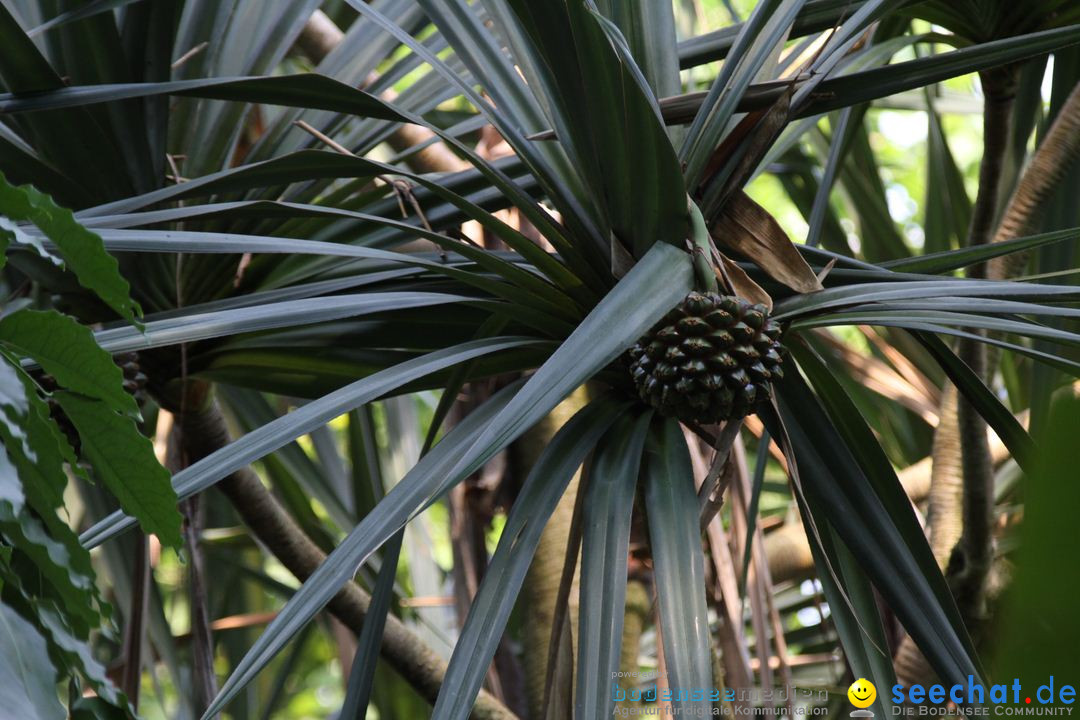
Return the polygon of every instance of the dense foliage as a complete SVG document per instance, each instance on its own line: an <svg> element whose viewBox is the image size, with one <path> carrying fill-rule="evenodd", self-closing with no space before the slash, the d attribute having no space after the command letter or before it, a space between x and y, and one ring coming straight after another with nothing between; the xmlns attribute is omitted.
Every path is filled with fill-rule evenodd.
<svg viewBox="0 0 1080 720"><path fill-rule="evenodd" d="M867 677L880 689L873 710L890 716L895 681L988 679L1008 668L1014 619L1044 595L1003 596L1028 480L1054 477L1069 452L1059 435L1077 369L1074 158L1080 151L1080 11L1070 3L790 0L731 3L497 0L95 0L2 0L0 13L0 232L4 301L0 327L0 632L0 689L19 717L436 717L610 718L618 702L610 679L651 670L670 688L818 687L835 707L849 679ZM896 222L896 189L874 121L883 102L925 119L919 224ZM968 174L950 147L950 98L963 122L982 115L982 140ZM768 547L789 530L810 562L784 575ZM683 714L712 712L710 699L684 693L666 702ZM316 708L301 686L318 688L330 710ZM982 93L953 96L976 73ZM905 481L923 465L929 491Z"/></svg>

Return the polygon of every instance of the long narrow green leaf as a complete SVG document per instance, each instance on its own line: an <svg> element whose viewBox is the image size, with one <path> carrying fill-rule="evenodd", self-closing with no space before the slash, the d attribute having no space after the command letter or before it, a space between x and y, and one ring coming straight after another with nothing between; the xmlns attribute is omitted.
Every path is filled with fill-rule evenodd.
<svg viewBox="0 0 1080 720"><path fill-rule="evenodd" d="M774 318L779 319L793 319L833 308L862 303L921 298L949 297L1030 299L1035 300L1074 301L1080 298L1080 289L1068 286L1023 284L1024 283L942 278L938 280L916 280L901 282L868 282L849 286L828 288L820 292L795 296L778 301L775 306Z"/></svg>
<svg viewBox="0 0 1080 720"><path fill-rule="evenodd" d="M1080 228L1071 228L1006 241L956 249L917 257L899 259L882 263L881 267L900 272L935 274L950 272L995 258L1080 238Z"/></svg>
<svg viewBox="0 0 1080 720"><path fill-rule="evenodd" d="M620 53L606 32L604 25L583 0L543 5L517 0L509 2L539 55L547 60L554 91L551 100L558 106L554 111L567 120L565 131L570 135L560 139L597 195L602 198L606 216L617 239L639 258L657 240L681 244L689 227L683 176L660 117L658 104L627 53ZM610 132L613 127L622 128L618 133Z"/></svg>
<svg viewBox="0 0 1080 720"><path fill-rule="evenodd" d="M80 434L82 455L92 464L94 474L119 501L124 511L135 518L146 532L158 535L165 544L179 549L183 543L180 532L181 517L177 508L177 498L169 482L169 472L157 461L151 441L140 432L132 419L115 413L105 402L64 391L52 394Z"/></svg>
<svg viewBox="0 0 1080 720"><path fill-rule="evenodd" d="M474 471L553 409L562 399L613 360L690 290L692 274L688 255L665 243L656 243L530 379L518 394L468 442L442 454L437 451L448 444L445 440L410 471L385 500L391 508L373 511L358 525L293 597L236 669L208 710L206 719L219 712L328 601L375 549L393 535L417 510ZM618 335L606 331L614 325L623 329Z"/></svg>
<svg viewBox="0 0 1080 720"><path fill-rule="evenodd" d="M116 259L106 253L101 239L76 221L70 211L57 205L52 198L28 186L15 187L9 184L0 172L0 216L19 222L32 222L57 247L66 264L75 274L83 286L94 292L120 315L132 322L140 313L138 305L131 300L129 284L120 273Z"/></svg>
<svg viewBox="0 0 1080 720"><path fill-rule="evenodd" d="M91 86L74 86L30 95L0 94L0 113L12 114L83 106L126 99L152 97L160 95L180 95L240 102L274 104L328 110L347 114L403 122L406 118L380 99L330 78L314 73L259 77L224 77L149 83L119 83Z"/></svg>
<svg viewBox="0 0 1080 720"><path fill-rule="evenodd" d="M888 484L874 485L805 383L797 373L787 373L777 389L786 429L797 458L803 486L818 495L832 525L863 567L942 679L950 683L966 682L968 675L982 677L962 627L953 621L958 615L948 590L906 499L901 506L884 504L888 500L877 493ZM896 490L902 493L893 473ZM829 454L827 461L822 454L826 448Z"/></svg>
<svg viewBox="0 0 1080 720"><path fill-rule="evenodd" d="M383 557L383 564L379 571L369 607L365 616L346 687L346 696L338 716L340 720L362 720L366 717L386 618L390 611L398 563L405 531L399 531L387 544Z"/></svg>
<svg viewBox="0 0 1080 720"><path fill-rule="evenodd" d="M914 332L913 334L943 368L959 391L998 435L1021 467L1030 470L1037 454L1033 440L1012 413L986 385L940 338L928 333Z"/></svg>
<svg viewBox="0 0 1080 720"><path fill-rule="evenodd" d="M116 411L133 416L138 416L138 408L134 399L123 387L124 378L121 370L112 360L108 353L96 344L92 331L72 318L54 311L37 311L26 308L0 318L0 342L37 362L62 387L102 401Z"/></svg>
<svg viewBox="0 0 1080 720"><path fill-rule="evenodd" d="M99 331L95 337L99 346L112 353L153 348L250 332L323 322L394 310L435 306L470 301L466 296L420 292L382 293L376 292L294 300L233 309L180 315L166 319L147 322L143 332L128 327Z"/></svg>
<svg viewBox="0 0 1080 720"><path fill-rule="evenodd" d="M576 414L555 436L534 465L513 506L455 648L432 716L433 720L464 720L467 716L493 657L546 523L578 467L598 440L626 405L607 399L594 402Z"/></svg>
<svg viewBox="0 0 1080 720"><path fill-rule="evenodd" d="M173 486L181 500L206 489L236 470L266 455L350 410L379 398L410 382L472 358L529 345L533 340L501 337L476 341L439 351L411 360L357 381L259 428L186 468L173 477ZM134 521L117 511L90 528L79 538L88 547L94 547L130 528Z"/></svg>
<svg viewBox="0 0 1080 720"><path fill-rule="evenodd" d="M826 79L817 86L817 96L799 109L799 116L809 116L866 102L955 77L1007 64L1069 47L1080 42L1080 25L1069 26L992 41L945 53Z"/></svg>
<svg viewBox="0 0 1080 720"><path fill-rule="evenodd" d="M672 706L678 716L703 717L710 713L712 704L704 690L712 686L712 657L705 587L704 558L698 524L692 521L700 511L689 454L680 424L672 419L655 424L646 449L644 471L644 493L655 573L656 590L664 650L664 658L669 687L689 690L672 698ZM692 689L702 689L697 697Z"/></svg>
<svg viewBox="0 0 1080 720"><path fill-rule="evenodd" d="M829 621L835 624L847 660L855 677L868 678L877 688L890 688L897 683L880 609L867 574L827 520L822 521L826 514L815 494L808 491L805 503L799 501L799 507L805 526L815 521L821 531L821 543L811 542L810 547L829 608ZM892 713L891 693L879 691L873 708L885 717Z"/></svg>
<svg viewBox="0 0 1080 720"><path fill-rule="evenodd" d="M635 417L629 414L620 419L603 440L589 469L583 519L577 674L575 701L575 718L611 718L615 703L612 681L619 669L627 574L627 562L631 515L642 455L652 413L647 412Z"/></svg>

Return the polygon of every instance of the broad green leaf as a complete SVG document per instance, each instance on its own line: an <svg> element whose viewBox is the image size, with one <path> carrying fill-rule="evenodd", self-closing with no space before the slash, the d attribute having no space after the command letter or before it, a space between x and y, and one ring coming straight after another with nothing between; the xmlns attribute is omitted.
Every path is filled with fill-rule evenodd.
<svg viewBox="0 0 1080 720"><path fill-rule="evenodd" d="M28 376L12 364L6 353L0 361L0 402L6 420L0 424L0 438L3 442L3 452L0 458L0 535L35 562L43 580L53 586L56 597L80 632L85 634L99 622L98 608L101 604L88 554L71 529L57 514L68 482L63 463L68 462L78 471L73 453L49 415L48 407L37 395L35 386Z"/></svg>
<svg viewBox="0 0 1080 720"><path fill-rule="evenodd" d="M75 670L90 683L98 695L116 708L127 708L127 700L108 677L105 667L94 657L91 646L85 635L80 637L65 615L52 601L35 597L41 591L30 588L25 578L8 576L9 583L22 594L28 608L32 609L38 628L44 635L53 657L60 657L69 670Z"/></svg>
<svg viewBox="0 0 1080 720"><path fill-rule="evenodd" d="M68 619L79 635L86 637L92 628L96 628L101 621L97 608L97 590L91 577L73 571L73 556L65 545L51 536L41 521L25 510L17 509L8 501L0 501L0 536L26 556L38 572L38 581L49 585L62 602Z"/></svg>
<svg viewBox="0 0 1080 720"><path fill-rule="evenodd" d="M1075 606L1072 600L1080 589L1080 566L1062 559L1062 542L1072 542L1077 534L1074 509L1080 501L1080 486L1074 480L1080 461L1080 445L1076 442L1080 428L1080 400L1068 390L1053 399L1044 434L1037 437L1043 450L1024 488L1024 520L1019 530L1020 543L1014 558L1016 565L1014 580L1006 591L999 610L1004 623L994 645L995 665L1001 677L1021 677L1042 678L1062 673L1058 668L1075 667L1075 656L1071 654L1078 633L1072 618ZM1072 704L1060 693L1055 700L1064 709Z"/></svg>
<svg viewBox="0 0 1080 720"><path fill-rule="evenodd" d="M35 452L29 439L27 430L29 407L29 401L26 388L20 379L16 363L4 354L0 360L0 410L3 414L4 421L0 428L3 433L4 446L10 449L16 449L32 461L36 459ZM22 495L20 490L17 496L21 501ZM0 492L0 499L5 496Z"/></svg>
<svg viewBox="0 0 1080 720"><path fill-rule="evenodd" d="M124 378L121 369L113 362L112 357L95 343L92 331L72 318L54 311L40 311L24 309L0 318L0 342L34 360L64 388L102 401L118 412L134 416L139 412L135 399L123 387Z"/></svg>
<svg viewBox="0 0 1080 720"><path fill-rule="evenodd" d="M0 214L15 221L30 222L37 226L58 249L66 264L83 286L97 294L102 300L123 317L132 322L140 312L138 306L130 298L130 289L126 280L121 276L116 259L106 252L100 237L80 225L69 210L60 207L48 196L29 186L12 186L0 172Z"/></svg>
<svg viewBox="0 0 1080 720"><path fill-rule="evenodd" d="M616 700L612 685L619 667L626 590L628 549L633 502L652 411L636 414L624 414L599 444L587 476L588 487L584 505L579 612L577 678L575 690L575 717L607 718L612 716Z"/></svg>
<svg viewBox="0 0 1080 720"><path fill-rule="evenodd" d="M680 424L672 419L654 423L644 457L644 497L654 564L656 591L668 684L672 688L701 689L703 696L694 700L691 692L674 697L671 704L677 716L704 717L710 713L712 704L705 689L712 687L712 657L702 542L698 523L694 522L700 511L690 458Z"/></svg>
<svg viewBox="0 0 1080 720"><path fill-rule="evenodd" d="M140 433L133 420L116 413L104 402L66 391L58 391L54 396L80 434L82 455L92 464L95 477L103 483L117 499L124 511L135 517L146 532L156 534L165 544L179 548L182 543L180 532L181 517L177 509L177 497L170 483L170 474L157 460L150 440Z"/></svg>
<svg viewBox="0 0 1080 720"><path fill-rule="evenodd" d="M0 705L9 717L30 720L63 720L67 714L59 699L56 689L57 673L49 658L45 641L33 625L6 605L0 603Z"/></svg>

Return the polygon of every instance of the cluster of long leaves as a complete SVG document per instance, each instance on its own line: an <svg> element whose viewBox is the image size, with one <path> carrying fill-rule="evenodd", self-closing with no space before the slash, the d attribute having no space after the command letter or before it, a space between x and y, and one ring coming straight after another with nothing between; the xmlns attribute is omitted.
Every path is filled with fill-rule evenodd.
<svg viewBox="0 0 1080 720"><path fill-rule="evenodd" d="M593 380L609 388L576 416L543 453L514 507L451 659L434 717L464 718L483 681L546 520L577 467L587 460L575 714L580 718L611 715L607 680L618 666L629 535L636 487L642 484L655 569L665 658L672 687L709 687L712 682L702 554L687 448L678 424L638 406L619 357L701 279L685 241L695 234L700 259L717 257L733 291L771 297L775 317L787 325L790 370L762 417L784 452L832 612L853 670L885 688L892 684L875 587L944 679L980 675L979 664L891 463L820 350L816 327L872 324L905 331L930 354L1024 465L1033 455L1030 438L996 396L952 352L940 336L977 337L1075 376L1078 365L1066 352L1080 337L1037 318L1075 318L1073 286L957 279L952 271L1002 254L1048 246L1076 234L1052 233L988 247L901 260L884 239L871 262L853 259L838 242L827 251L762 232L741 189L773 160L802 152L799 142L825 112L864 107L871 100L1065 48L1080 41L1080 26L1068 25L972 44L947 34L908 34L892 3L766 0L739 26L678 44L669 3L571 2L390 0L348 3L358 14L338 48L307 73L275 74L298 31L319 3L174 2L106 4L50 19L27 0L1 7L0 163L10 176L53 193L116 254L146 317L142 328L117 323L95 333L107 352L139 351L158 389L183 376L313 399L173 475L176 497L186 499L348 412L394 394L440 387L449 399L469 379L533 370L527 381L493 397L443 437L371 511L342 507L333 520L346 535L239 662L205 716L221 711L298 635L344 584L411 520L514 441L579 386ZM370 154L401 123L423 124L473 168L445 177L413 173L399 156L382 162ZM48 261L24 250L20 269L91 323L125 317L113 304L96 305ZM127 504L82 534L87 547L101 545L145 517ZM679 67L725 60L706 93L681 95ZM482 158L467 139L489 123L514 151L501 161ZM458 97L477 113L447 128L428 121L431 109ZM493 251L459 239L454 229L470 219L509 250ZM492 213L509 206L547 242L543 246ZM893 64L893 55L910 48L931 50L944 41L959 48ZM693 228L692 206L711 228L743 228L711 239ZM371 655L360 654L354 687L370 687ZM417 238L433 242L439 252L400 252L394 247ZM417 77L391 103L379 95L408 74ZM823 243L836 236L824 213L810 224ZM49 232L18 224L19 235L59 243ZM252 141L242 134L252 111L262 132ZM382 572L374 587L385 591L394 574ZM434 426L442 425L450 401L437 409ZM324 148L327 135L349 153ZM356 90L375 69L380 79Z"/></svg>

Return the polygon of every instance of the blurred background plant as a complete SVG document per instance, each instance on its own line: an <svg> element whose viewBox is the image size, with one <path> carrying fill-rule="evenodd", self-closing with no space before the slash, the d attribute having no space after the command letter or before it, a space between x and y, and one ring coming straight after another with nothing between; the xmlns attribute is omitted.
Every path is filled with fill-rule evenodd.
<svg viewBox="0 0 1080 720"><path fill-rule="evenodd" d="M726 706L845 705L843 690L857 676L877 682L882 713L890 684L1013 672L1017 617L1044 596L1003 592L1026 571L1022 544L1071 543L1076 529L1052 520L1053 540L1022 524L1031 484L1060 479L1060 467L1034 462L1043 434L1058 454L1077 362L1075 155L1080 151L1080 11L1070 3L686 0L668 3L387 0L0 0L0 171L0 237L9 249L3 271L4 473L0 483L0 680L18 701L19 717L272 718L594 718L612 714L612 673L623 671L622 690L707 686L736 692ZM719 289L766 305L785 328L785 378L757 414L707 426L660 417L638 401L621 354L692 289ZM813 693L766 697L752 689L793 685ZM1066 631L1039 641L1077 645ZM675 709L704 709L687 697Z"/></svg>

